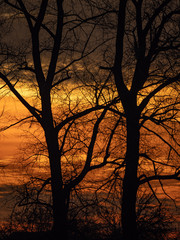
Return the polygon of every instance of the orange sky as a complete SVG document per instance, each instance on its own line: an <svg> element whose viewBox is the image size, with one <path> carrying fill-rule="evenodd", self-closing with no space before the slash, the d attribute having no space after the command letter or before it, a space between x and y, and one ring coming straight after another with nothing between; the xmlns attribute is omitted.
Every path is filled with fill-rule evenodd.
<svg viewBox="0 0 180 240"><path fill-rule="evenodd" d="M27 111L21 103L13 97L11 96L4 96L0 101L0 114L3 110L3 114L0 118L0 128L4 127L16 122L17 119L20 119L21 116L26 116L27 112ZM19 127L18 126L14 126L7 130L0 132L0 159L8 155L13 155L17 149L17 148L19 144L22 140L20 136L21 135L21 131Z"/></svg>
<svg viewBox="0 0 180 240"><path fill-rule="evenodd" d="M3 165L10 164L6 177L1 171L0 174L0 186L1 186L12 183L16 184L21 177L22 176L15 174L17 173L17 169L12 169L13 164L8 160L13 159L13 158L18 152L18 151L20 144L24 142L25 140L22 135L23 131L25 128L25 126L23 130L23 126L19 127L15 126L3 132L0 132L0 166ZM28 113L24 106L14 97L10 95L7 95L0 99L0 114L4 108L4 113L0 119L0 129L2 126L6 126L16 121L16 118L19 119L24 116L27 116ZM169 192L167 193L171 193L178 199L179 183L175 183L169 182L168 186ZM29 95L28 97L28 92L25 91L25 95L27 98L31 96ZM179 200L178 202L178 206L180 204ZM160 188L160 192L162 193L162 191ZM1 212L0 210L0 214L1 216ZM30 97L29 100L31 100Z"/></svg>

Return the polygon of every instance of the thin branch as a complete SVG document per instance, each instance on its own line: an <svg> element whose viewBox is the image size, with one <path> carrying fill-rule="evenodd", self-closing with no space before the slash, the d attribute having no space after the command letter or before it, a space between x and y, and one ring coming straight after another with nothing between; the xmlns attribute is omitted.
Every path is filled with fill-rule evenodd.
<svg viewBox="0 0 180 240"><path fill-rule="evenodd" d="M148 182L156 180L176 180L180 181L180 170L177 170L174 174L164 175L155 175L147 177L147 176L143 175L142 174L139 178L139 185L141 185ZM142 178L144 179L141 179Z"/></svg>
<svg viewBox="0 0 180 240"><path fill-rule="evenodd" d="M147 127L143 126L143 128L144 128L155 135L167 145L172 149L173 149L173 150L177 155L178 156L180 157L180 155L176 149L168 142L160 135L156 132L152 130Z"/></svg>
<svg viewBox="0 0 180 240"><path fill-rule="evenodd" d="M161 203L156 194L153 188L148 180L147 181L148 185L152 192L155 198L161 207Z"/></svg>
<svg viewBox="0 0 180 240"><path fill-rule="evenodd" d="M73 116L68 117L55 127L57 132L59 132L62 128L64 126L69 122L73 120L77 119L84 116L97 110L99 110L107 108L109 109L109 107L118 102L119 102L119 98L117 98L119 97L115 98L111 101L105 105L99 105L86 109L85 110L72 115Z"/></svg>
<svg viewBox="0 0 180 240"><path fill-rule="evenodd" d="M41 26L54 40L55 36L54 34L45 24L41 23ZM23 13L23 10L19 7L13 4L7 0L5 0L5 3L17 10ZM35 22L37 22L37 18L30 14L31 13L26 12L27 16Z"/></svg>
<svg viewBox="0 0 180 240"><path fill-rule="evenodd" d="M32 34L33 29L33 25L31 19L25 6L22 0L17 0L17 1L19 4L21 8L21 10L25 16L30 30ZM5 1L8 3L9 5L9 1Z"/></svg>
<svg viewBox="0 0 180 240"><path fill-rule="evenodd" d="M80 174L73 180L69 183L69 188L73 188L82 181L82 180L90 170L91 168L90 164L91 164L93 152L94 148L98 133L99 126L102 121L103 120L105 115L107 111L107 108L105 108L102 112L100 116L97 120L95 124L94 125L93 132L92 134L90 143L88 147L88 150L85 164Z"/></svg>
<svg viewBox="0 0 180 240"><path fill-rule="evenodd" d="M146 36L152 25L157 16L159 16L159 14L163 9L171 0L167 0L163 1L161 5L157 8L156 9L154 12L154 13L149 20L146 25L143 31L143 34Z"/></svg>
<svg viewBox="0 0 180 240"><path fill-rule="evenodd" d="M31 67L27 66L23 67L19 67L18 69L24 71L22 70L33 72L31 73L35 73L35 69Z"/></svg>
<svg viewBox="0 0 180 240"><path fill-rule="evenodd" d="M176 75L175 77L171 78L167 78L165 82L160 85L150 93L147 97L143 99L138 108L140 113L141 112L142 112L152 98L159 92L166 87L175 82L179 82L180 80L180 74Z"/></svg>
<svg viewBox="0 0 180 240"><path fill-rule="evenodd" d="M69 76L63 78L59 80L53 84L52 84L51 88L53 88L63 82L67 80L71 79L71 76L67 75Z"/></svg>
<svg viewBox="0 0 180 240"><path fill-rule="evenodd" d="M50 184L51 180L51 178L49 178L45 180L41 187L37 192L37 202L39 200L39 196L40 194L43 190L46 185Z"/></svg>
<svg viewBox="0 0 180 240"><path fill-rule="evenodd" d="M71 127L74 122L74 120L71 122L70 123L66 130L65 131L61 145L61 147L59 151L60 155L62 155L64 145L65 145L66 138L69 131Z"/></svg>
<svg viewBox="0 0 180 240"><path fill-rule="evenodd" d="M41 118L40 114L37 113L36 109L29 104L22 96L15 88L8 79L5 75L0 72L0 77L7 85L12 92L19 100L26 108L27 109L28 109L31 114L37 119L40 124L42 124Z"/></svg>
<svg viewBox="0 0 180 240"><path fill-rule="evenodd" d="M22 122L24 122L24 121L34 117L35 116L29 116L27 117L22 119L14 123L9 125L2 128L0 128L0 132L4 131L12 127L17 125Z"/></svg>
<svg viewBox="0 0 180 240"><path fill-rule="evenodd" d="M111 132L110 137L109 135L109 140L107 145L105 155L102 163L98 164L99 165L94 165L90 167L90 171L96 169L100 168L106 165L107 163L107 161L110 156L109 150L111 145L111 144L115 131L119 125L119 124L121 120L121 116L116 123L114 127Z"/></svg>
<svg viewBox="0 0 180 240"><path fill-rule="evenodd" d="M83 59L87 57L97 50L97 49L107 42L113 39L111 38L108 39L102 43L101 43L91 50L85 54L80 56L80 57L73 60L68 64L64 67L56 71L55 74L56 75L61 72L65 70L72 65L77 62L78 62Z"/></svg>
<svg viewBox="0 0 180 240"><path fill-rule="evenodd" d="M161 165L168 167L175 168L175 169L177 168L173 165L170 165L170 164L158 161L154 160L145 153L140 153L139 155L140 157L144 157L145 158L153 163Z"/></svg>

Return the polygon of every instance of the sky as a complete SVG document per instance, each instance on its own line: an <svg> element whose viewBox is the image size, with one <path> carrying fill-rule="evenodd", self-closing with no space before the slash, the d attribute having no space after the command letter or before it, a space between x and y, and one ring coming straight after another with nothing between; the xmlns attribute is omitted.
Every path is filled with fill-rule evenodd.
<svg viewBox="0 0 180 240"><path fill-rule="evenodd" d="M19 126L14 126L4 131L0 132L0 222L5 221L5 217L7 217L10 212L9 206L9 202L5 202L10 199L12 190L12 186L18 184L18 185L22 183L23 175L19 171L19 167L16 161L19 155L21 146L27 141L23 136L24 128ZM12 96L8 93L1 95L0 104L0 111L4 111L0 119L0 124L1 128L9 125L13 123L18 119L23 116L24 116L28 113L22 104Z"/></svg>
<svg viewBox="0 0 180 240"><path fill-rule="evenodd" d="M24 177L19 171L18 166L16 163L17 157L19 156L20 148L27 140L23 137L23 130L24 130L22 126L15 126L3 132L0 132L0 217L0 221L4 220L4 218L9 212L8 205L4 206L5 201L9 198L11 190L11 185L17 185L21 184ZM23 105L12 96L6 95L1 99L0 104L0 109L4 109L4 114L0 119L1 125L6 125L11 123L11 119L15 119L13 121L18 117L23 116L27 113ZM166 189L168 194L177 198L177 205L180 205L179 190L179 183L173 181L170 182L166 182ZM162 194L162 189L158 188L159 195L162 199L166 197ZM177 211L175 209L175 214L180 214L178 208ZM5 168L3 167L8 166Z"/></svg>

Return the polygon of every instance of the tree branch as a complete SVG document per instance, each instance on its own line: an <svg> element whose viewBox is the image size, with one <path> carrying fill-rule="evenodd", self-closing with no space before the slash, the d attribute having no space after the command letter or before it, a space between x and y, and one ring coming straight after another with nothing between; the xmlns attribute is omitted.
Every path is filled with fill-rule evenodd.
<svg viewBox="0 0 180 240"><path fill-rule="evenodd" d="M33 25L31 19L25 6L22 0L17 0L17 1L19 4L21 8L21 10L25 16L26 19L30 30L32 34L33 29ZM6 2L9 3L9 1Z"/></svg>
<svg viewBox="0 0 180 240"><path fill-rule="evenodd" d="M180 170L177 170L174 174L166 175L157 175L146 177L148 176L142 175L139 177L139 185L141 185L148 182L155 180L174 180L172 179L180 181Z"/></svg>
<svg viewBox="0 0 180 240"><path fill-rule="evenodd" d="M82 181L82 180L90 170L91 168L90 164L91 164L93 152L96 140L98 134L98 130L99 126L103 119L107 111L107 108L105 108L98 119L97 120L94 126L93 131L91 138L91 140L88 149L86 160L85 164L80 174L73 180L68 184L71 189L73 188Z"/></svg>
<svg viewBox="0 0 180 240"><path fill-rule="evenodd" d="M152 25L154 21L159 14L163 9L164 7L168 5L168 3L172 0L167 0L163 1L161 5L157 8L156 9L154 12L154 13L149 20L146 25L143 31L143 34L146 36Z"/></svg>
<svg viewBox="0 0 180 240"><path fill-rule="evenodd" d="M107 163L107 161L110 156L109 150L111 145L111 144L115 131L119 124L121 120L121 116L116 123L113 129L112 129L111 133L109 137L108 143L106 149L104 158L102 163L99 163L101 164L91 166L89 170L91 171L92 170L100 168L106 165Z"/></svg>
<svg viewBox="0 0 180 240"><path fill-rule="evenodd" d="M150 161L154 164L158 164L164 166L173 168L177 169L176 168L174 165L170 165L170 164L158 161L154 160L145 153L140 153L139 156L142 157L143 157Z"/></svg>
<svg viewBox="0 0 180 240"><path fill-rule="evenodd" d="M38 31L39 33L39 30L42 25L43 20L45 16L46 8L47 8L48 0L43 0L41 3L40 10L34 26L34 31Z"/></svg>
<svg viewBox="0 0 180 240"><path fill-rule="evenodd" d="M114 63L113 72L114 73L116 86L120 97L121 97L122 102L125 103L127 100L127 95L129 91L128 90L123 80L122 67L123 56L124 42L125 28L126 12L126 8L127 0L121 0L119 4L118 24L117 28L116 45L115 59Z"/></svg>
<svg viewBox="0 0 180 240"><path fill-rule="evenodd" d="M57 1L57 7L58 11L57 16L57 21L56 32L54 40L54 43L52 51L51 58L48 71L47 78L47 82L50 88L53 87L51 86L53 81L56 69L57 62L59 54L59 51L62 39L63 25L64 15L63 4L63 0Z"/></svg>
<svg viewBox="0 0 180 240"><path fill-rule="evenodd" d="M2 128L0 128L0 132L4 131L12 127L17 125L22 122L24 122L24 121L29 119L35 116L29 116L27 117L22 119L14 123L9 125Z"/></svg>
<svg viewBox="0 0 180 240"><path fill-rule="evenodd" d="M178 157L180 157L180 153L178 153L178 151L168 142L160 135L156 132L152 130L147 127L143 126L143 128L144 128L155 135L167 145L176 153Z"/></svg>
<svg viewBox="0 0 180 240"><path fill-rule="evenodd" d="M19 100L26 108L37 120L40 124L42 124L42 120L40 114L38 114L36 109L29 104L19 93L14 87L5 75L0 72L0 77L7 85L11 91Z"/></svg>
<svg viewBox="0 0 180 240"><path fill-rule="evenodd" d="M111 101L105 105L99 105L89 108L77 113L72 115L73 116L68 117L55 127L56 131L59 132L62 128L64 126L69 122L76 119L80 118L88 114L97 110L99 110L103 109L108 108L109 111L109 107L118 102L119 102L119 98L117 98L119 97L115 98Z"/></svg>
<svg viewBox="0 0 180 240"><path fill-rule="evenodd" d="M46 31L53 39L55 36L51 30L50 32L50 30L47 26L42 23L41 24L42 27L45 31L46 29ZM7 0L5 0L5 3L17 10L23 13L23 10L19 7L11 3ZM31 13L26 12L26 15L31 19L35 21L33 22L37 22L37 18L30 14Z"/></svg>
<svg viewBox="0 0 180 240"><path fill-rule="evenodd" d="M139 112L141 113L147 105L152 98L159 92L166 87L175 82L179 82L180 80L180 74L176 75L175 77L171 78L167 78L165 82L160 85L155 89L146 97L143 99L138 108Z"/></svg>

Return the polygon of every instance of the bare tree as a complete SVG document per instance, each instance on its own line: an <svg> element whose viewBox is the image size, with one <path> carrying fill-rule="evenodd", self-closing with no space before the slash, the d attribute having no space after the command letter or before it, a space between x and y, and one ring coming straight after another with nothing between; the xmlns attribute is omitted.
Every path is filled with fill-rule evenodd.
<svg viewBox="0 0 180 240"><path fill-rule="evenodd" d="M180 13L177 5L177 1L159 1L155 3L152 1L120 1L119 8L116 42L115 60L112 69L118 93L120 97L126 115L127 133L127 147L125 160L126 164L123 186L122 213L122 225L124 233L124 239L138 239L136 221L136 196L139 184L155 179L166 179L170 178L179 179L179 172L178 167L171 176L162 176L158 174L155 167L154 175L149 178L142 176L138 177L138 168L140 157L140 131L141 127L146 128L145 123L147 120L163 127L169 129L168 121L172 120L179 124L177 119L179 108L178 91L173 92L174 95L171 99L172 103L167 102L169 98L163 90L170 91L170 86L176 85L178 89L179 78L177 57L177 53L180 47L178 35L177 17ZM128 84L125 84L125 77L126 73L123 72L123 67L124 61L128 61L126 55L126 49L125 38L128 43L128 45L132 52L131 56L133 63L132 76L128 79ZM150 111L152 100L158 98L159 93L164 102L160 107L152 112ZM178 158L180 153L170 145L170 148ZM166 140L160 134L154 132L166 144ZM128 16L130 15L132 23L128 23Z"/></svg>
<svg viewBox="0 0 180 240"><path fill-rule="evenodd" d="M111 144L114 133L120 120L119 115L113 125L108 129L110 138L106 138L105 144L102 147L103 151L99 151L99 155L103 155L102 161L94 162L94 158L98 159L97 140L99 133L103 136L100 130L102 123L106 118L110 107L118 101L117 97L107 99L103 93L107 81L106 80L102 88L99 84L100 89L94 85L95 100L90 101L85 93L83 93L84 99L78 99L80 91L75 93L77 100L73 102L71 99L71 95L73 88L77 89L78 83L74 80L76 76L75 72L82 72L82 60L94 53L106 41L96 38L96 25L92 25L91 20L97 18L101 18L101 14L96 16L90 9L84 9L89 6L81 1L25 1L19 0L17 1L4 1L3 7L5 10L4 16L7 24L11 30L8 35L3 39L4 43L3 53L1 50L1 58L5 54L5 60L1 66L0 75L1 80L24 106L29 111L30 115L11 124L7 128L24 122L28 122L37 128L42 127L45 142L38 147L41 154L45 154L48 158L50 171L50 177L37 178L41 185L35 189L30 188L32 194L27 193L19 203L20 206L41 204L48 205L41 197L41 194L51 183L53 222L53 232L55 238L59 238L60 234L65 240L67 236L67 216L69 205L69 199L71 191L83 180L89 171L105 166L109 157ZM79 162L79 168L73 166L75 159L81 152L85 152L85 159ZM33 92L30 99L19 90L23 86L27 86L29 91ZM71 167L68 174L67 167L69 163L68 156L71 153ZM67 84L67 95L63 97L62 90ZM33 191L37 192L34 199ZM85 133L83 127L89 130ZM25 185L26 191L28 185ZM96 157L92 157L94 153Z"/></svg>
<svg viewBox="0 0 180 240"><path fill-rule="evenodd" d="M109 12L111 17L106 18L100 23L103 31L112 36L111 45L107 45L103 53L103 60L100 65L101 70L112 72L119 97L120 97L124 113L121 108L117 111L126 118L126 137L125 172L123 179L122 218L122 224L124 239L138 239L137 233L136 214L136 203L138 187L147 182L152 191L151 180L158 180L161 186L163 187L162 179L174 179L179 180L179 174L180 174L178 161L179 155L179 106L179 52L180 45L179 32L179 8L178 1L174 0L147 1L145 0L125 0L112 2L103 0L97 2L93 1L89 1L92 6L98 9L101 13L105 12ZM147 163L151 166L147 172L142 166L141 163ZM162 173L163 166L168 168L169 173ZM148 141L148 145L143 145L143 136ZM158 151L154 155L155 149Z"/></svg>
<svg viewBox="0 0 180 240"><path fill-rule="evenodd" d="M72 188L82 180L90 169L91 156L100 123L107 111L107 107L100 113L94 126L92 140L89 145L88 156L84 166L78 176L70 181L64 181L62 167L62 153L65 142L65 138L71 125L77 118L85 115L97 109L102 109L102 107L96 106L91 107L80 112L71 112L63 119L59 116L55 117L52 107L53 103L53 93L55 88L57 92L59 85L63 82L71 78L70 73L72 64L77 62L95 51L96 48L88 46L95 27L84 30L81 22L87 22L82 19L86 16L77 15L75 11L75 6L81 6L80 3L73 5L73 2L66 5L66 9L63 8L63 1L51 1L51 4L47 1L36 2L10 1L4 1L4 6L7 10L6 14L8 23L17 28L17 23L13 21L20 21L23 28L24 35L14 45L15 39L13 31L11 36L13 40L6 38L6 53L7 59L1 67L0 77L9 88L10 90L28 110L32 116L27 118L32 118L37 121L44 131L46 142L51 173L50 183L51 182L53 205L53 230L57 238L59 232L65 239L67 228L66 223L69 194ZM35 103L29 103L21 93L17 89L17 85L29 83L32 90L36 91L37 97ZM65 131L63 139L61 143L59 142L58 135L66 124L70 124ZM81 33L81 44L78 39ZM69 10L70 4L74 7ZM74 37L74 42L70 39ZM77 29L78 24L81 26Z"/></svg>

